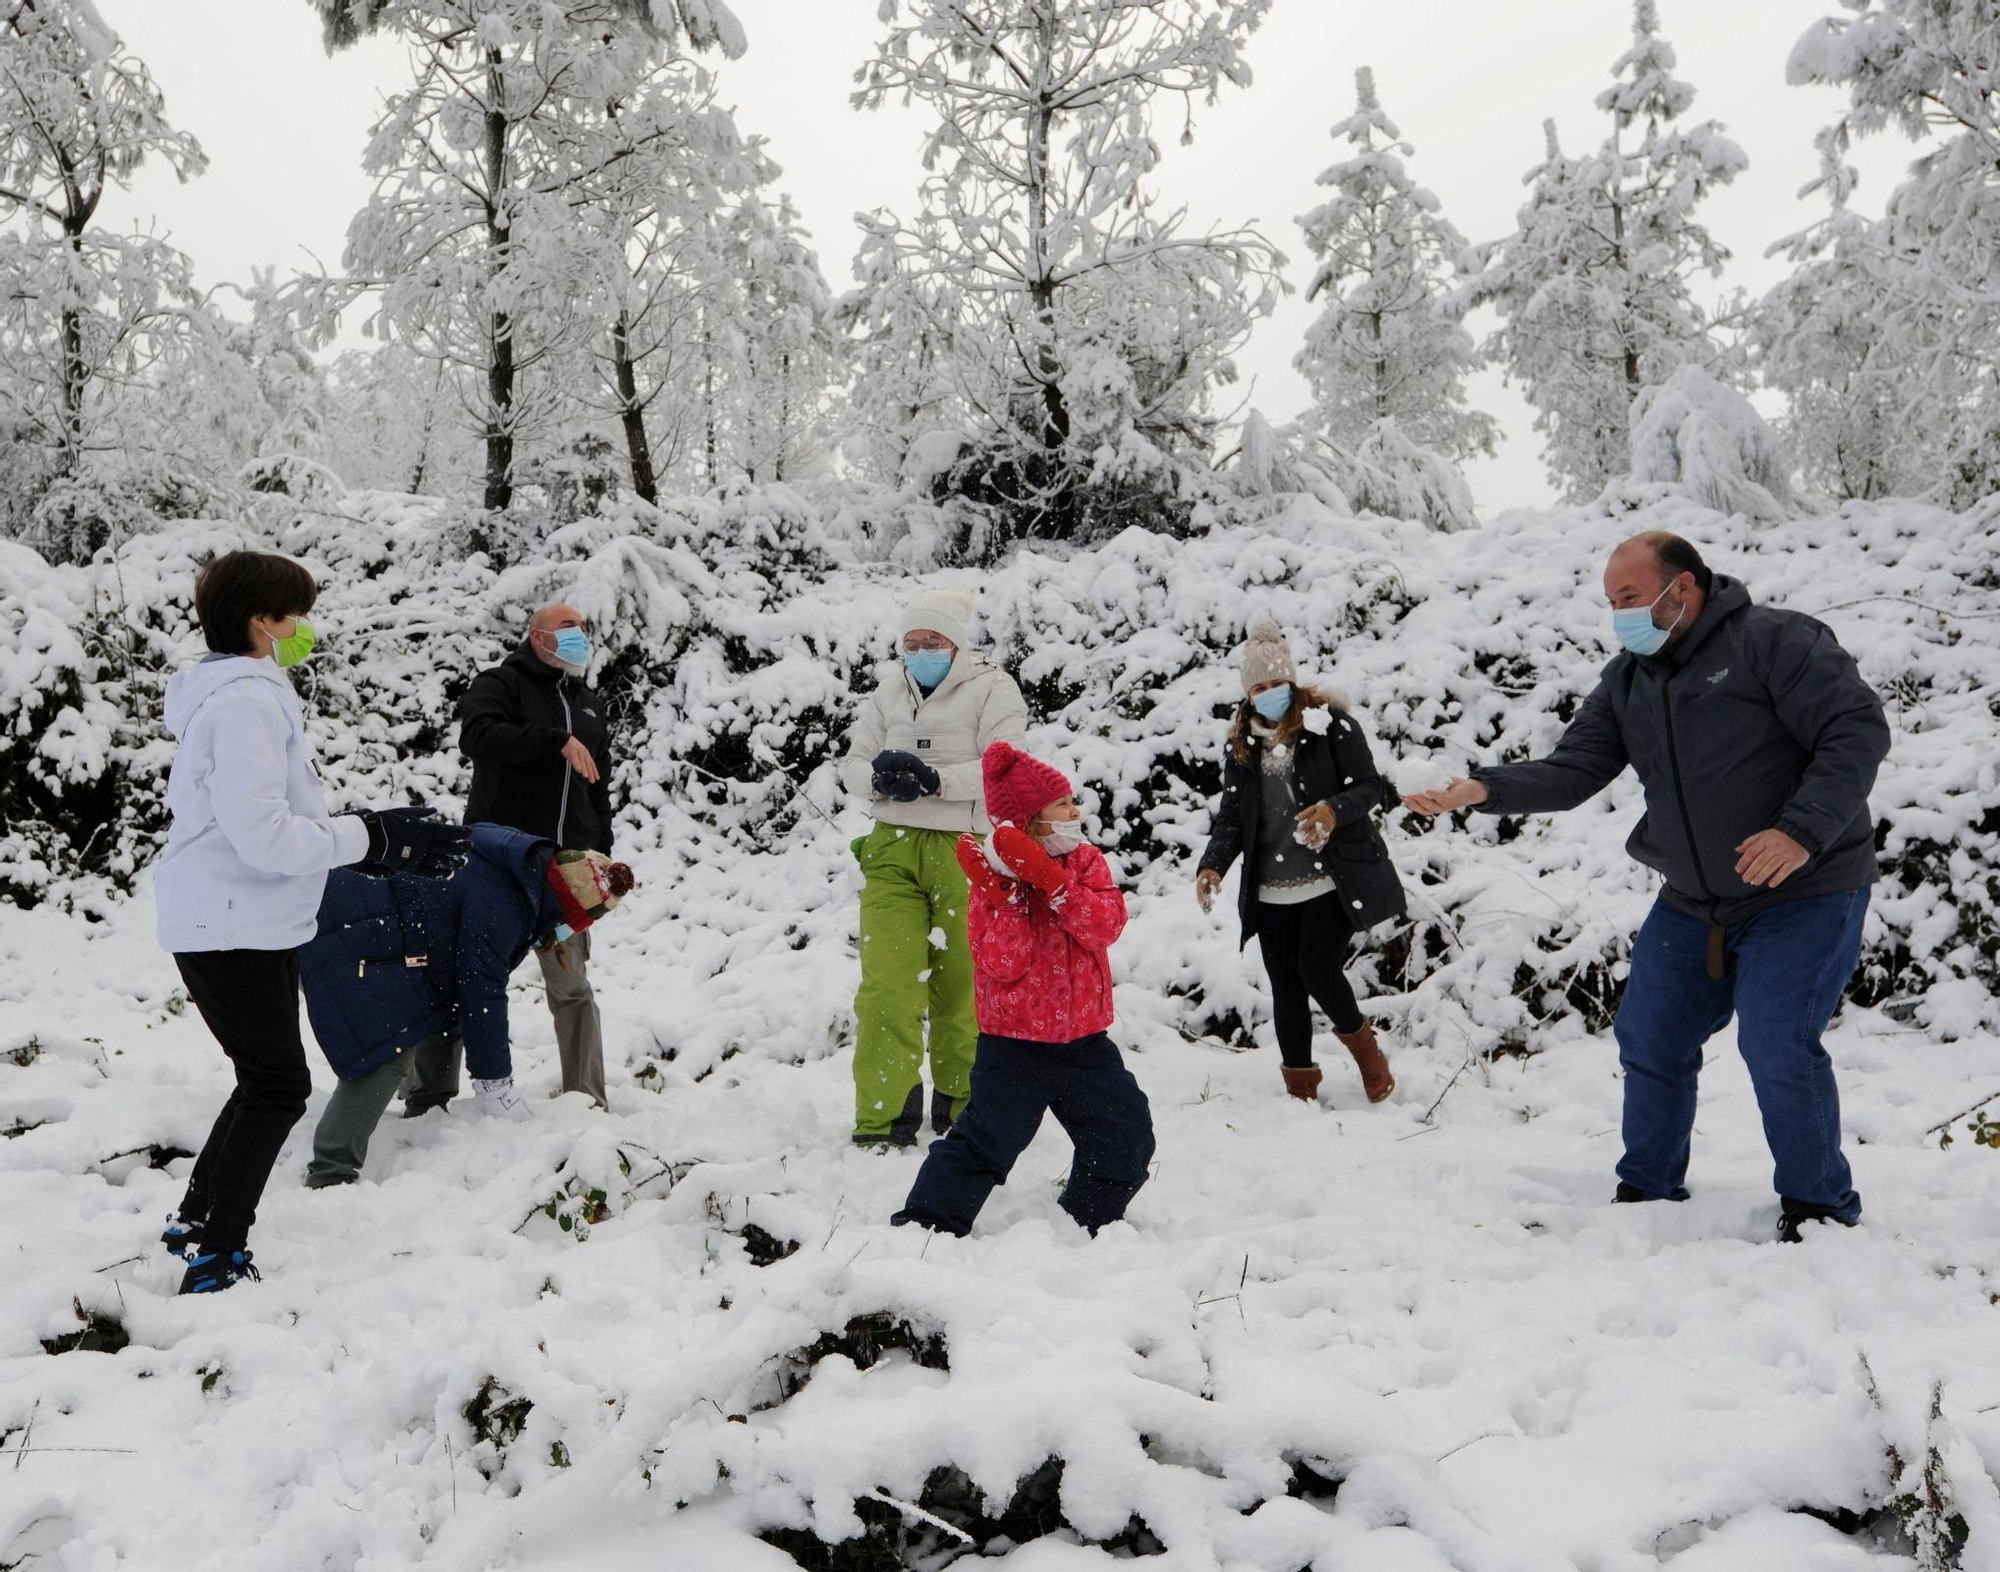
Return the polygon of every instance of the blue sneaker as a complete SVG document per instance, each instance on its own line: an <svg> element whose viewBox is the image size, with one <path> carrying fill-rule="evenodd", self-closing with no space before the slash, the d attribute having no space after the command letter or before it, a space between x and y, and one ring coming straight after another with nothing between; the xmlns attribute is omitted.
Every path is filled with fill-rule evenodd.
<svg viewBox="0 0 2000 1572"><path fill-rule="evenodd" d="M186 1261L199 1246L205 1226L205 1218L185 1218L176 1210L168 1214L165 1227L160 1238L169 1253Z"/></svg>
<svg viewBox="0 0 2000 1572"><path fill-rule="evenodd" d="M244 1249L231 1252L226 1258L219 1253L197 1254L191 1258L178 1292L182 1295L221 1292L246 1279L261 1280L261 1275L252 1263L251 1251Z"/></svg>

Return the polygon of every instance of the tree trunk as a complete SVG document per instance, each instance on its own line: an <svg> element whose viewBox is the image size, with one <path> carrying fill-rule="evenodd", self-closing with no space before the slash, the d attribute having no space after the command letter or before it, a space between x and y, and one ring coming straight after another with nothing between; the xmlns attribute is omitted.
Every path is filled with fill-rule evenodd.
<svg viewBox="0 0 2000 1572"><path fill-rule="evenodd" d="M1641 388L1639 356L1630 331L1630 322L1620 324L1621 337L1624 344L1623 367L1628 406L1636 399ZM1625 220L1623 205L1614 193L1611 200L1615 262L1621 273L1625 274L1629 287L1630 279L1626 258ZM1631 292L1628 286L1625 297L1629 305Z"/></svg>
<svg viewBox="0 0 2000 1572"><path fill-rule="evenodd" d="M790 409L790 354L786 351L780 354L780 406L773 464L773 479L781 484L785 479L785 458L789 441Z"/></svg>
<svg viewBox="0 0 2000 1572"><path fill-rule="evenodd" d="M66 478L80 473L83 447L83 411L88 376L83 354L83 314L69 285L65 282L60 323L61 339L61 412L56 474ZM66 221L64 243L71 254L69 262L71 272L79 274L83 266L80 254L81 225L73 227Z"/></svg>
<svg viewBox="0 0 2000 1572"><path fill-rule="evenodd" d="M1055 17L1052 9L1043 9L1039 22L1037 77L1040 90L1030 114L1030 254L1031 260L1030 297L1038 322L1037 371L1042 407L1041 439L1045 452L1053 455L1066 444L1070 423L1060 386L1061 366L1056 343L1055 292L1052 276L1053 262L1048 254L1050 145L1052 132L1052 102L1047 85L1055 47Z"/></svg>
<svg viewBox="0 0 2000 1572"><path fill-rule="evenodd" d="M490 336L485 439L486 459L484 506L488 512L502 512L511 504L515 445L513 411L516 379L512 321L505 311L491 309L489 325ZM485 146L488 182L486 205L489 280L496 280L506 264L510 235L502 204L507 178L507 120L503 106L502 55L497 49L488 51L490 99L485 116Z"/></svg>
<svg viewBox="0 0 2000 1572"><path fill-rule="evenodd" d="M704 364L703 369L704 451L705 471L709 488L713 490L719 486L718 441L715 401L715 372L712 339L704 310L702 338Z"/></svg>
<svg viewBox="0 0 2000 1572"><path fill-rule="evenodd" d="M631 355L628 314L621 310L614 325L612 335L615 378L634 491L644 501L656 504L658 499L656 475L642 408L638 397L636 371Z"/></svg>

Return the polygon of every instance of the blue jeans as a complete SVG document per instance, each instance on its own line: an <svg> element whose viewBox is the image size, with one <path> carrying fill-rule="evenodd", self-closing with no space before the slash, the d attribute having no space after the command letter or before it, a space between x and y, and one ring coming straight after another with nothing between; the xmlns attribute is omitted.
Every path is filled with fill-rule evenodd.
<svg viewBox="0 0 2000 1572"><path fill-rule="evenodd" d="M1068 1183L1058 1204L1091 1233L1119 1218L1145 1181L1155 1146L1149 1104L1114 1042L1104 1033L1058 1045L980 1033L971 1076L970 1104L944 1137L931 1146L903 1209L891 1217L894 1224L912 1223L962 1236L967 1233L982 1206L1035 1136L1045 1113L1052 1113L1076 1147Z"/></svg>
<svg viewBox="0 0 2000 1572"><path fill-rule="evenodd" d="M1615 1028L1624 1073L1623 1156L1616 1175L1652 1198L1684 1199L1703 1045L1736 1015L1738 1039L1756 1095L1781 1197L1811 1205L1849 1223L1859 1218L1862 1207L1840 1148L1839 1104L1834 1070L1820 1040L1856 967L1870 892L1860 889L1785 902L1726 929L1727 974L1720 982L1707 976L1708 924L1658 901L1639 932Z"/></svg>

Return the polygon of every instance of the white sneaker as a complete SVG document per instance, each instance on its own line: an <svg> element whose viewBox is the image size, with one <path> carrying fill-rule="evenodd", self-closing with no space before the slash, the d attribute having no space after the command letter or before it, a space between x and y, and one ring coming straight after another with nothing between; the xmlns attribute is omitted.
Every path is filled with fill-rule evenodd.
<svg viewBox="0 0 2000 1572"><path fill-rule="evenodd" d="M478 1111L488 1116L515 1122L527 1121L531 1116L527 1103L516 1090L510 1077L490 1080L473 1079L472 1084L476 1094Z"/></svg>

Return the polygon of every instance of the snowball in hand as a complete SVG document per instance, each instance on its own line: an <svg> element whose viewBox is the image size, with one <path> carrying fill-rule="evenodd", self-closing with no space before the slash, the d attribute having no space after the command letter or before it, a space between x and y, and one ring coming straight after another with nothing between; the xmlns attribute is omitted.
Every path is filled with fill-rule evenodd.
<svg viewBox="0 0 2000 1572"><path fill-rule="evenodd" d="M1390 762L1390 774L1398 794L1405 797L1419 793L1445 789L1456 776L1455 772L1434 757L1398 758Z"/></svg>

